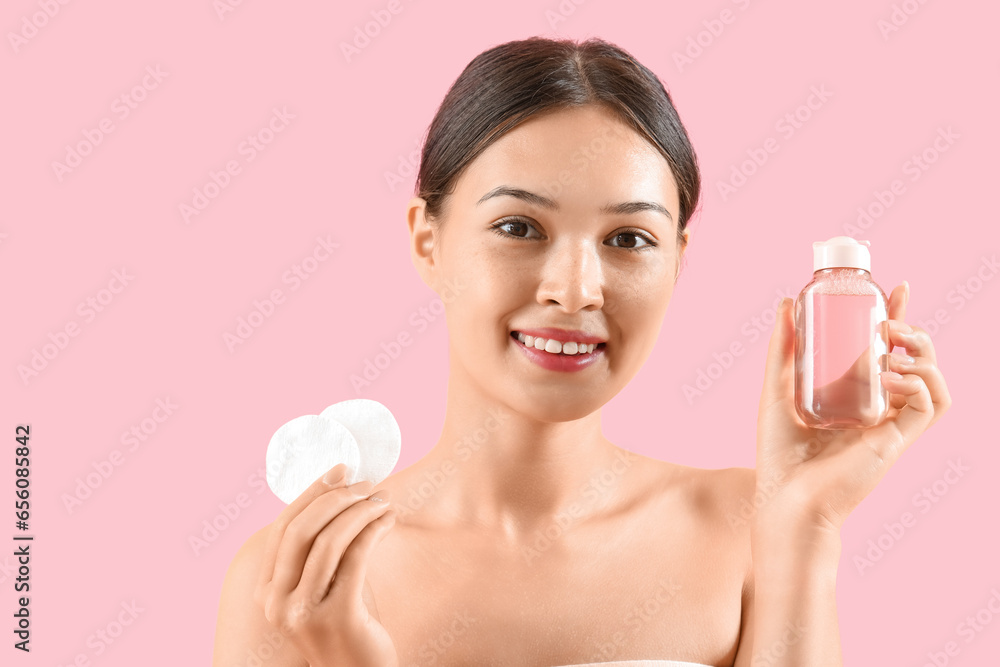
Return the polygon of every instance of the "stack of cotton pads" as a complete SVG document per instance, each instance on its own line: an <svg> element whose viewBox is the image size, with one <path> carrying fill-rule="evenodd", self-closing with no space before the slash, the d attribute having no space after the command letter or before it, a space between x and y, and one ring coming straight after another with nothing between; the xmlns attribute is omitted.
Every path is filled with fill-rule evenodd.
<svg viewBox="0 0 1000 667"><path fill-rule="evenodd" d="M388 476L397 463L401 448L401 434L398 424L388 408L376 401L368 399L352 399L333 404L317 415L305 415L291 420L280 427L272 437L266 452L266 478L269 486L278 498L288 505L326 471L340 463L346 463L349 469L347 484L369 479L375 486Z"/></svg>

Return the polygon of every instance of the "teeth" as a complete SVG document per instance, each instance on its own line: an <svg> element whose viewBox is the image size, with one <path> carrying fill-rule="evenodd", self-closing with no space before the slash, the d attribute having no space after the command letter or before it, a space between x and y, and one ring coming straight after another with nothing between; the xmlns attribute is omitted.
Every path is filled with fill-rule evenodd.
<svg viewBox="0 0 1000 667"><path fill-rule="evenodd" d="M598 344L587 344L576 342L562 342L550 339L546 339L532 336L517 332L517 339L529 347L533 347L539 350L543 350L549 353L571 355L592 353Z"/></svg>

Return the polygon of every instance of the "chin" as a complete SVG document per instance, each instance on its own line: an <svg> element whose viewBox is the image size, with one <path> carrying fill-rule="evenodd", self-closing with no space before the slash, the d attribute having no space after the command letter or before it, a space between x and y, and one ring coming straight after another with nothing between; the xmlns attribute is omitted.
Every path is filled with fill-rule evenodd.
<svg viewBox="0 0 1000 667"><path fill-rule="evenodd" d="M520 415L546 423L563 423L581 419L600 409L604 405L588 398L578 398L560 397L549 392L546 398L533 397L528 394L522 394L519 401L509 407Z"/></svg>

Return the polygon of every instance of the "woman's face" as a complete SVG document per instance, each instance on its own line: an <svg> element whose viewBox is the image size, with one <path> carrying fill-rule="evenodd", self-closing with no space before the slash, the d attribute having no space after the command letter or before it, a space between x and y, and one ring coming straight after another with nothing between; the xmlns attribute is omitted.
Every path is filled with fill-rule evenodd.
<svg viewBox="0 0 1000 667"><path fill-rule="evenodd" d="M472 162L461 175L438 227L428 226L423 216L423 199L413 198L410 211L413 260L425 281L443 298L449 332L452 382L467 378L474 386L462 389L480 392L515 411L549 423L577 419L596 411L631 381L652 350L672 294L680 258L676 234L679 211L678 189L666 160L643 137L598 106L587 106L535 116L500 138ZM573 372L553 370L550 352L528 348L511 333L547 327L581 331L605 341L592 355L576 355L572 361L585 367Z"/></svg>

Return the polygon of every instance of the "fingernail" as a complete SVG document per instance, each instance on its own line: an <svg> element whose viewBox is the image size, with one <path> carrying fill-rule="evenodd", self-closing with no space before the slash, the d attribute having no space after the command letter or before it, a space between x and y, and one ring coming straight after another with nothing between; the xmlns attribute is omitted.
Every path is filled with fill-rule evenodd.
<svg viewBox="0 0 1000 667"><path fill-rule="evenodd" d="M381 489L373 495L369 497L369 500L379 503L387 503L391 501L391 494L388 489Z"/></svg>
<svg viewBox="0 0 1000 667"><path fill-rule="evenodd" d="M897 381L902 379L902 375L898 373L891 371L882 371L881 374L882 376L891 381Z"/></svg>
<svg viewBox="0 0 1000 667"><path fill-rule="evenodd" d="M342 467L338 473L336 470L336 466L324 474L323 481L324 483L331 486L343 480L345 476L345 471Z"/></svg>
<svg viewBox="0 0 1000 667"><path fill-rule="evenodd" d="M895 352L892 352L890 356L892 357L895 362L901 365L911 365L915 364L915 359L908 355Z"/></svg>

